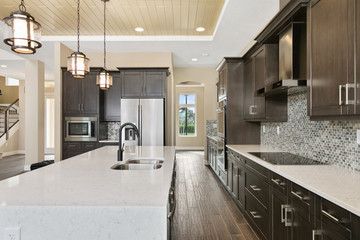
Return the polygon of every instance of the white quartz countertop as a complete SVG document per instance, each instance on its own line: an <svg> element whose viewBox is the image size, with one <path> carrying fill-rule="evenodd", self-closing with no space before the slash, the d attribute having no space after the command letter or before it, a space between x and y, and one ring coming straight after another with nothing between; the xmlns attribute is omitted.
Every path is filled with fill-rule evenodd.
<svg viewBox="0 0 360 240"><path fill-rule="evenodd" d="M164 159L163 165L160 169L152 170L112 170L110 167L117 163L117 146L106 146L39 169L4 180L0 182L0 206L166 206L172 177L172 173L175 155L175 147L125 147L124 160L131 158L135 158L140 157L144 158L151 157Z"/></svg>
<svg viewBox="0 0 360 240"><path fill-rule="evenodd" d="M286 178L291 181L330 201L359 216L360 216L360 172L348 170L339 166L331 165L274 165L260 159L248 153L251 152L273 152L278 150L264 147L260 145L227 145L228 148L233 150L247 158Z"/></svg>

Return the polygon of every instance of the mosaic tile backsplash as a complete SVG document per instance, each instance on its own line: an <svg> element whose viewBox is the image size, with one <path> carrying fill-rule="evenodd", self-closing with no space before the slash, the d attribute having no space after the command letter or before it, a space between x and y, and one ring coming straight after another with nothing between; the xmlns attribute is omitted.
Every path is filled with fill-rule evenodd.
<svg viewBox="0 0 360 240"><path fill-rule="evenodd" d="M323 162L327 162L339 165L349 169L360 171L360 145L356 145L356 130L360 128L360 121L311 121L307 115L307 94L303 92L294 95L288 96L288 122L283 122L261 123L261 144L276 148L282 151L286 151ZM277 134L277 127L280 126L280 135ZM265 133L262 131L265 125Z"/></svg>
<svg viewBox="0 0 360 240"><path fill-rule="evenodd" d="M108 122L108 140L119 140L119 130L121 126L121 122Z"/></svg>
<svg viewBox="0 0 360 240"><path fill-rule="evenodd" d="M206 120L206 136L217 136L217 120Z"/></svg>

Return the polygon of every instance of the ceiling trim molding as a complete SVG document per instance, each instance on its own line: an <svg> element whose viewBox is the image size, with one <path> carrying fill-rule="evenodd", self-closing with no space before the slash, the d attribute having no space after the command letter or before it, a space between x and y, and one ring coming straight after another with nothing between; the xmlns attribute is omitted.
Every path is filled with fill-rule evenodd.
<svg viewBox="0 0 360 240"><path fill-rule="evenodd" d="M214 37L212 36L107 36L106 41L110 42L123 41L121 42L130 41L170 41L168 42L175 41L213 41ZM49 42L56 42L58 41L63 42L72 41L76 41L77 37L78 36L42 36L40 41ZM80 41L90 42L94 42L103 41L103 36L80 36Z"/></svg>
<svg viewBox="0 0 360 240"><path fill-rule="evenodd" d="M216 34L221 21L224 15L225 11L227 8L227 6L229 2L229 0L225 0L225 1L222 8L221 12L219 16L212 36L214 37Z"/></svg>

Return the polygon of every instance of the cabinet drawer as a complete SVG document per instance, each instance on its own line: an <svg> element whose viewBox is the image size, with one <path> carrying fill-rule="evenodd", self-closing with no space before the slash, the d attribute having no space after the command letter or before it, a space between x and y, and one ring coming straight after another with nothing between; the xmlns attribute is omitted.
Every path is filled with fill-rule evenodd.
<svg viewBox="0 0 360 240"><path fill-rule="evenodd" d="M259 201L247 190L245 190L245 210L248 216L256 226L266 239L268 239L269 235L270 224L268 212L267 212Z"/></svg>
<svg viewBox="0 0 360 240"><path fill-rule="evenodd" d="M285 195L287 194L287 189L289 185L289 183L287 179L273 172L271 172L270 180L270 184L272 187Z"/></svg>
<svg viewBox="0 0 360 240"><path fill-rule="evenodd" d="M226 187L227 183L227 174L221 170L218 170L219 173L218 174L220 179L225 185Z"/></svg>
<svg viewBox="0 0 360 240"><path fill-rule="evenodd" d="M314 205L314 198L312 193L308 190L294 183L291 183L291 194L290 192L291 198L291 204L294 209L297 213L308 221L310 221L311 217L313 213Z"/></svg>
<svg viewBox="0 0 360 240"><path fill-rule="evenodd" d="M321 217L322 223L326 224L329 228L330 229L336 230L336 232L340 233L345 236L350 233L351 225L351 213L346 210L322 198L321 203Z"/></svg>
<svg viewBox="0 0 360 240"><path fill-rule="evenodd" d="M267 209L269 205L269 185L261 178L256 174L251 171L252 170L247 169L245 175L245 185L246 189L250 192L260 201L263 206Z"/></svg>
<svg viewBox="0 0 360 240"><path fill-rule="evenodd" d="M246 158L245 157L245 162L247 166L248 167L252 168L254 170L266 181L268 180L269 172L269 170L256 163L253 161Z"/></svg>
<svg viewBox="0 0 360 240"><path fill-rule="evenodd" d="M80 150L81 148L81 143L79 142L71 142L69 143L65 143L64 145L64 149L71 150Z"/></svg>
<svg viewBox="0 0 360 240"><path fill-rule="evenodd" d="M83 143L83 149L86 150L92 150L97 148L97 143L95 142L90 142L86 143Z"/></svg>
<svg viewBox="0 0 360 240"><path fill-rule="evenodd" d="M235 153L234 152L234 156L237 162L238 162L242 165L246 164L245 163L245 158L240 155L241 154Z"/></svg>

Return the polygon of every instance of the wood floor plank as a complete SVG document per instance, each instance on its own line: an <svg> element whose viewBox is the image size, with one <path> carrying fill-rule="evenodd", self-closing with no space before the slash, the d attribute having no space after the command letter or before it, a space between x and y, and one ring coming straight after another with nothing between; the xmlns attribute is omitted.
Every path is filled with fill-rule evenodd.
<svg viewBox="0 0 360 240"><path fill-rule="evenodd" d="M177 204L176 209L172 223L172 234L171 239L176 240L183 240L181 239L192 240L204 239L213 240L233 239L244 240L258 240L255 234L247 223L244 217L233 201L225 188L211 169L203 164L203 152L197 151L187 152L177 152L177 167L176 190Z"/></svg>

